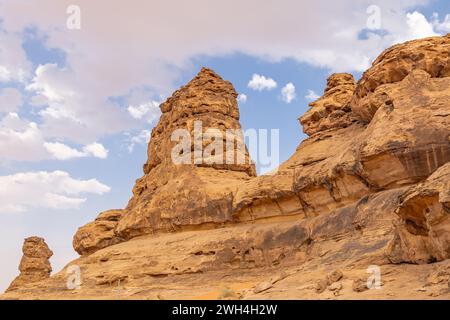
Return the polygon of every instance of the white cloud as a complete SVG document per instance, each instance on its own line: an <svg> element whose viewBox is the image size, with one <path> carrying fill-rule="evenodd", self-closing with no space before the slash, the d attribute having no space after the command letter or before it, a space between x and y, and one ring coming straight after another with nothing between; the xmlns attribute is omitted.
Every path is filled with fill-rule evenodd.
<svg viewBox="0 0 450 320"><path fill-rule="evenodd" d="M2 88L4 89L0 89L0 113L3 112L14 112L18 111L18 110L22 104L22 95L20 91L14 88Z"/></svg>
<svg viewBox="0 0 450 320"><path fill-rule="evenodd" d="M42 131L37 124L20 118L17 113L10 112L0 120L0 161L10 160L21 161L36 161L55 158L55 159L64 160L75 158L92 156L100 158L106 158L108 151L100 143L93 143L85 145L82 151L77 150L59 142L50 142L46 141Z"/></svg>
<svg viewBox="0 0 450 320"><path fill-rule="evenodd" d="M307 1L285 0L283 4L269 3L255 12L256 0L243 1L233 0L221 3L199 0L193 5L179 4L177 12L171 11L171 4L162 1L156 2L131 1L134 5L127 6L105 0L91 1L79 0L83 12L88 12L91 19L83 21L82 29L90 32L74 32L62 26L63 18L60 13L65 11L71 0L62 0L55 4L54 0L42 0L37 3L25 0L0 0L2 7L3 28L13 35L32 25L47 36L47 47L60 48L67 54L67 59L72 71L78 76L77 87L93 87L96 96L121 95L138 86L147 86L158 92L170 92L180 72L192 66L190 59L199 55L214 56L238 52L272 61L278 61L288 58L337 71L359 71L388 45L408 33L406 14L410 8L429 4L429 0L394 1L386 0L345 0L331 3L327 0ZM382 8L382 28L387 31L385 36L374 35L366 39L358 39L358 33L366 27L370 15L365 11L372 3ZM117 23L126 16L126 28ZM105 8L112 8L108 15L104 15ZM260 25L264 20L264 28L254 27ZM151 11L151 23L148 18ZM203 19L192 19L199 16ZM233 9L239 7L239 12Z"/></svg>
<svg viewBox="0 0 450 320"><path fill-rule="evenodd" d="M305 99L310 100L308 101L313 101L318 99L319 98L321 97L314 91L310 89L308 89L307 94L306 96L305 94Z"/></svg>
<svg viewBox="0 0 450 320"><path fill-rule="evenodd" d="M240 94L239 94L237 98L238 102L240 102L245 103L247 100L247 95L242 93Z"/></svg>
<svg viewBox="0 0 450 320"><path fill-rule="evenodd" d="M0 82L24 82L29 76L31 68L31 63L27 59L26 53L22 46L22 40L20 34L9 32L2 30L0 25L0 48Z"/></svg>
<svg viewBox="0 0 450 320"><path fill-rule="evenodd" d="M38 67L32 80L26 88L35 95L32 99L33 104L37 104L45 107L39 113L42 120L41 130L47 138L66 139L76 143L85 144L109 134L113 134L132 127L132 119L126 112L110 101L106 95L102 93L101 85L89 83L90 80L85 79L72 69L58 67L56 64L45 64ZM110 92L111 96L115 92Z"/></svg>
<svg viewBox="0 0 450 320"><path fill-rule="evenodd" d="M83 149L85 153L85 154L89 155L90 154L95 157L103 159L106 159L108 155L108 151L102 144L98 143L91 143L93 144L86 145Z"/></svg>
<svg viewBox="0 0 450 320"><path fill-rule="evenodd" d="M432 23L428 22L424 15L416 11L406 14L406 21L408 34L405 40L421 38L439 35L434 31Z"/></svg>
<svg viewBox="0 0 450 320"><path fill-rule="evenodd" d="M103 159L107 158L108 150L105 149L103 145L98 143L94 143L84 146L82 151L72 148L62 143L56 142L45 142L43 145L48 152L55 158L59 160L65 160L84 157L92 156Z"/></svg>
<svg viewBox="0 0 450 320"><path fill-rule="evenodd" d="M160 102L154 101L149 101L149 102L138 104L140 105L130 105L127 109L131 116L136 119L141 119L146 118L148 123L152 123L160 114L160 107L159 109Z"/></svg>
<svg viewBox="0 0 450 320"><path fill-rule="evenodd" d="M438 13L434 13L432 22L433 26L436 31L444 34L449 33L450 33L450 14L447 14L442 22L439 21L439 15Z"/></svg>
<svg viewBox="0 0 450 320"><path fill-rule="evenodd" d="M27 172L4 176L0 176L0 212L20 212L27 211L34 208L67 209L79 208L81 204L87 199L78 195L89 193L101 195L110 191L110 187L106 186L95 179L83 180L73 179L67 172L61 171L55 171L51 172L43 171L37 172Z"/></svg>
<svg viewBox="0 0 450 320"><path fill-rule="evenodd" d="M148 141L149 143L151 133L150 130L142 130L138 135L134 136L131 137L130 142L128 146L128 151L131 153L136 145L148 144Z"/></svg>
<svg viewBox="0 0 450 320"><path fill-rule="evenodd" d="M0 160L16 160L29 161L40 160L50 157L43 147L44 140L43 136L36 123L23 120L15 113L8 113L0 122Z"/></svg>
<svg viewBox="0 0 450 320"><path fill-rule="evenodd" d="M83 157L85 156L85 153L81 152L66 145L61 143L55 142L53 143L48 142L44 143L44 145L45 149L55 158L61 160L66 160L74 158Z"/></svg>
<svg viewBox="0 0 450 320"><path fill-rule="evenodd" d="M277 83L271 78L267 78L264 76L257 74L253 74L252 78L248 83L248 87L254 90L260 91L265 90L269 90L273 89L277 87Z"/></svg>
<svg viewBox="0 0 450 320"><path fill-rule="evenodd" d="M281 92L282 96L282 100L288 103L292 102L296 97L295 86L292 84L294 83L289 82L282 88Z"/></svg>
<svg viewBox="0 0 450 320"><path fill-rule="evenodd" d="M8 81L10 77L10 71L4 66L0 66L0 81Z"/></svg>
<svg viewBox="0 0 450 320"><path fill-rule="evenodd" d="M35 75L31 83L27 86L27 90L34 91L41 96L47 99L48 102L63 102L65 98L67 98L74 95L75 93L66 87L64 84L63 74L59 72L57 64L51 63L47 64L38 66L35 71ZM59 81L51 81L54 79Z"/></svg>

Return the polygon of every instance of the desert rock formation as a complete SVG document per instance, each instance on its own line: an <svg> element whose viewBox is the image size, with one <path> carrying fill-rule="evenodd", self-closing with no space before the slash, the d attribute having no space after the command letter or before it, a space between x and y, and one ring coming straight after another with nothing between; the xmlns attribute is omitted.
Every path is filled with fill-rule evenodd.
<svg viewBox="0 0 450 320"><path fill-rule="evenodd" d="M80 228L74 237L74 248L82 256L68 265L80 265L84 279L81 289L70 293L64 287L65 269L38 285L24 285L23 290L40 288L44 297L115 298L112 289L120 285L126 298L242 298L449 298L450 258L450 35L412 41L393 46L380 55L356 84L351 74L334 74L329 77L323 96L310 104L310 109L299 119L308 138L300 143L296 151L274 174L257 176L245 148L233 144L233 149L243 151L245 164L218 164L203 158L191 164L174 164L171 157L174 144L170 136L175 129L195 130L195 121L201 120L205 128L240 129L236 93L231 84L208 69L202 69L195 78L161 105L162 117L152 132L143 177L136 181L132 198L125 209L104 212L94 221ZM367 273L374 266L382 271L381 290L372 290L366 285ZM34 298L32 291L19 297L8 293L5 297ZM224 158L225 151L212 155ZM194 140L190 148L195 151L197 146ZM200 144L204 147L210 142L203 140Z"/></svg>
<svg viewBox="0 0 450 320"><path fill-rule="evenodd" d="M340 74L332 74L327 80L327 84L322 97L308 105L311 107L300 119L300 123L302 124L304 132L310 136L317 132L323 131L328 129L337 128L342 128L347 127L355 121L352 111L350 104L356 85L353 77L351 74L344 73Z"/></svg>
<svg viewBox="0 0 450 320"><path fill-rule="evenodd" d="M207 128L215 128L221 131L225 140L227 133L241 129L237 104L237 95L231 83L222 79L210 69L203 68L196 77L185 86L174 92L172 96L160 106L162 114L158 124L152 131L151 138L148 148L148 159L144 166L144 176L137 180L133 190L133 196L124 210L116 210L104 212L93 222L81 228L74 237L74 249L81 254L90 253L107 246L144 234L179 230L184 227L226 223L232 220L232 196L236 185L257 175L253 164L250 160L246 149L239 149L238 136L230 140L235 142L231 149L235 157L241 152L244 158L241 164L231 161L227 164L226 141L222 142L223 149L209 157L205 157L201 150L213 141L206 133ZM201 123L203 138L199 142L191 140L191 158L188 164L176 165L172 160L172 151L177 142L172 139L171 134L178 129L185 129L194 138L195 122ZM195 151L197 147L200 151L200 156Z"/></svg>
<svg viewBox="0 0 450 320"><path fill-rule="evenodd" d="M44 239L39 237L34 237L25 238L25 240L22 248L23 254L19 267L20 275L16 277L7 290L8 291L12 291L21 287L25 284L34 283L49 278L52 270L51 265L49 260L53 253L49 248Z"/></svg>

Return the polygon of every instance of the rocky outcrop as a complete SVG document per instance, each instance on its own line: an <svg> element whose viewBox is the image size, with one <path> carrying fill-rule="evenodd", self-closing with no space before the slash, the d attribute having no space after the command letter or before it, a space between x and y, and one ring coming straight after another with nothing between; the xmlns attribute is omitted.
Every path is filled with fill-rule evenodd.
<svg viewBox="0 0 450 320"><path fill-rule="evenodd" d="M438 168L450 160L450 147L449 132L450 122L448 106L450 95L448 89L450 78L432 78L425 72L421 70L414 70L400 82L381 86L370 97L379 101L384 101L382 106L376 113L361 138L365 140L359 150L363 175L373 185L379 188L387 188L395 186L416 183L426 178Z"/></svg>
<svg viewBox="0 0 450 320"><path fill-rule="evenodd" d="M411 187L400 196L398 205L395 210L396 214L400 217L396 224L396 233L388 253L391 257L392 262L397 263L405 262L414 263L424 263L444 260L450 258L450 163L448 163L434 172L428 179L423 182Z"/></svg>
<svg viewBox="0 0 450 320"><path fill-rule="evenodd" d="M324 93L300 119L308 138L300 143L295 153L273 173L257 177L241 137L236 95L232 85L208 69L202 69L195 78L161 105L162 115L158 125L153 129L143 176L135 182L132 198L125 209L104 212L94 221L79 229L74 238L74 247L82 256L72 263L81 266L84 280L79 297L96 297L98 290L120 285L126 286L126 298L216 298L228 296L242 298L385 298L391 296L406 298L449 298L448 283L450 276L450 166L450 91L449 58L450 35L408 42L388 49L378 57L356 85L350 74L334 74L329 77ZM38 286L47 297L66 297L65 270L36 286L28 285L30 298ZM368 267L380 268L383 290L371 290L367 277ZM178 129L191 137L182 152L172 134ZM219 161L228 158L223 137L228 133L234 138L232 161ZM174 161L174 156L186 156L186 163ZM212 153L210 147L214 141L221 141ZM243 161L237 162L235 156L240 150ZM220 134L216 135L207 128L216 128ZM57 293L50 288L62 288Z"/></svg>
<svg viewBox="0 0 450 320"><path fill-rule="evenodd" d="M160 120L152 132L148 148L148 159L144 166L144 176L137 180L133 190L133 195L125 210L103 213L95 221L79 229L74 238L74 249L81 254L86 254L110 245L139 235L173 231L189 228L223 224L232 221L232 211L233 193L237 185L256 175L254 164L250 160L240 129L237 95L231 83L226 81L209 69L203 68L195 78L178 90L160 106L162 113ZM184 145L184 150L177 147Z"/></svg>
<svg viewBox="0 0 450 320"><path fill-rule="evenodd" d="M49 278L52 270L51 265L49 260L53 253L49 248L44 239L33 236L25 239L22 249L23 255L19 267L20 275L15 278L6 291L11 291L19 289L25 285L37 282Z"/></svg>
<svg viewBox="0 0 450 320"><path fill-rule="evenodd" d="M450 161L450 125L449 107L450 95L450 77L434 78L424 70L412 66L409 73L400 81L382 84L376 88L374 92L360 98L356 88L351 99L353 104L352 109L348 110L351 93L351 78L347 75L334 75L329 78L324 96L318 99L301 119L306 133L312 135L300 144L293 156L280 166L277 174L265 177L258 177L245 183L238 189L235 199L238 215L263 216L296 213L304 216L322 214L356 201L368 194L413 184L422 181L444 164ZM360 119L354 106L368 101L377 106L376 112L367 125ZM403 55L406 44L393 48L389 56L384 54L374 62L374 66L365 73L365 78L385 63L383 57L389 59L390 55ZM320 112L328 105L334 105L338 113L342 115L342 126L333 124L332 119L339 119L328 112ZM444 42L447 49L450 37L432 38L418 41L437 43ZM447 66L448 60L444 54L443 60L437 64ZM284 209L280 202L289 203L289 209ZM346 110L345 114L340 112L339 106ZM364 83L364 77L358 84ZM413 42L414 47L419 45Z"/></svg>
<svg viewBox="0 0 450 320"><path fill-rule="evenodd" d="M153 129L143 176L133 188L133 197L116 221L104 223L101 219L80 229L74 239L74 246L80 254L90 253L105 246L143 234L184 230L192 228L213 227L225 224L288 216L309 217L326 213L353 203L372 193L413 184L422 181L450 159L448 103L450 99L449 80L445 72L448 60L445 54L450 37L413 41L395 47L382 54L356 85L351 74L334 74L329 77L322 97L310 104L311 108L300 119L305 132L311 136L301 143L293 156L280 166L275 174L257 177L246 150L242 147L244 163L226 162L225 141L217 154L206 156L203 151L211 141L202 138L188 142L192 153L187 164L174 164L172 152L174 144L171 134L178 129L186 129L191 137L195 137L195 122L202 121L202 134L209 128L218 128L224 138L228 129L240 129L235 90L230 83L223 80L209 69L204 69L190 82L161 105L162 115L158 125ZM408 71L403 78L377 77L377 85L373 90L362 93L371 74L385 73L392 75L399 64L392 62L393 57L401 57L401 68ZM438 64L443 66L435 78L426 71L435 70L425 61L439 59ZM363 117L358 108L368 103L375 107L363 107L377 111L369 118ZM424 50L422 63L414 63L416 55L411 48ZM430 43L443 45L434 51L429 48ZM79 239L97 239L85 245ZM209 161L211 156L221 161ZM232 146L238 151L239 142ZM239 134L235 133L235 138L239 141Z"/></svg>
<svg viewBox="0 0 450 320"><path fill-rule="evenodd" d="M372 67L366 71L358 82L351 104L352 109L356 116L366 122L370 122L380 104L374 104L372 96L378 87L385 84L390 84L402 81L407 76L414 70L422 70L429 74L431 78L444 78L450 76L450 33L443 37L433 37L424 39L409 41L401 44L395 45L387 49L373 62Z"/></svg>
<svg viewBox="0 0 450 320"><path fill-rule="evenodd" d="M450 294L442 288L441 281L447 280L450 273L440 272L440 282L421 289L425 284L419 280L436 274L438 268L450 270L450 263L419 265L396 269L389 267L391 262L387 253L395 228L392 222L398 217L394 212L398 205L397 199L410 188L405 187L386 191L371 195L354 204L312 218L280 220L252 224L244 223L234 226L204 230L194 230L156 235L146 235L104 248L71 262L67 267L38 286L28 286L20 293L22 298L42 297L91 299L97 297L112 299L188 299L220 299L225 291L232 291L236 299L294 298L315 299L335 297L332 284L328 285L328 278L339 270L344 274L335 283L339 283L339 297L354 299L376 297L385 298L391 295L406 298L430 298L430 294L442 298L449 298ZM390 284L381 290L353 290L353 282L365 276L364 283L368 276L366 271L369 265L379 265L382 269L382 279ZM67 269L73 265L81 266L83 283L80 290L66 290ZM316 292L315 284L323 279L330 288L321 292ZM18 297L9 292L5 298Z"/></svg>
<svg viewBox="0 0 450 320"><path fill-rule="evenodd" d="M97 250L123 241L123 239L118 236L115 231L118 222L125 210L109 210L100 214L95 220L80 228L78 230L73 239L73 248L80 254L88 254Z"/></svg>
<svg viewBox="0 0 450 320"><path fill-rule="evenodd" d="M304 132L310 136L317 132L335 128L342 128L347 127L356 121L351 112L350 102L354 93L356 84L352 75L347 73L332 74L327 80L327 84L322 97L309 104L310 108L300 119Z"/></svg>

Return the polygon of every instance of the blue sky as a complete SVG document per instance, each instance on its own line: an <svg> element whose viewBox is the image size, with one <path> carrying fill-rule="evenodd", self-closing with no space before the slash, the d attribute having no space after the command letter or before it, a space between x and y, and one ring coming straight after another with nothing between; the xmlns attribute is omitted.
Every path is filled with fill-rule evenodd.
<svg viewBox="0 0 450 320"><path fill-rule="evenodd" d="M351 72L357 80L380 51L396 42L450 32L450 18L447 1L414 0L410 1L343 1L338 5L325 1L296 2L292 1L267 2L264 6L253 1L222 4L211 1L185 8L179 13L172 13L164 2L135 0L136 6L130 6L130 2L86 1L0 1L0 184L0 253L2 257L0 289L4 289L17 273L23 238L33 235L43 236L56 255L51 260L56 271L76 255L71 246L72 237L78 227L92 220L103 210L124 207L130 197L134 181L142 175L142 165L146 159L145 133L156 124L158 115L157 104L177 88L190 80L204 66L211 68L235 86L237 92L248 97L239 103L243 129L280 129L280 161L286 160L305 136L297 120L308 108L308 92L322 93L328 76L333 72ZM67 7L76 2L81 10L81 30L71 30L66 27ZM247 85L255 73L277 82L276 88L257 91ZM374 4L380 8L381 29L367 30L367 6ZM295 86L295 98L289 103L283 100L281 90L288 82ZM104 9L108 5L112 7L106 16Z"/></svg>

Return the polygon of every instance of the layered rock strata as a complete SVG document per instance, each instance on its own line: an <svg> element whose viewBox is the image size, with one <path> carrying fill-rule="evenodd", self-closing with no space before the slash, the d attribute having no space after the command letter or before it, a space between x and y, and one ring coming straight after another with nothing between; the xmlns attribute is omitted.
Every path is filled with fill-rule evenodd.
<svg viewBox="0 0 450 320"><path fill-rule="evenodd" d="M209 166L204 164L190 165L173 165L170 155L169 135L180 123L192 133L195 119L201 119L211 127L239 128L236 94L230 83L225 81L208 69L204 69L187 85L179 90L160 107L163 113L160 121L153 131L148 153L148 160L144 167L144 177L138 180L133 190L134 196L115 224L113 233L118 240L158 231L174 231L199 226L213 227L225 223L235 223L280 217L297 216L301 218L312 217L350 205L369 195L386 190L395 189L421 182L450 160L450 120L449 115L450 79L447 75L449 36L407 42L386 50L356 84L351 74L334 74L329 77L323 96L310 104L310 109L299 119L309 137L301 143L293 156L280 166L276 174L254 177L254 169L246 154L246 165ZM79 232L74 241L78 253L86 252L78 245ZM362 116L361 107L365 110L375 110L370 116ZM208 186L206 191L197 191L195 185ZM93 245L94 250L104 246ZM369 86L374 80L377 85ZM400 73L405 76L393 76Z"/></svg>
<svg viewBox="0 0 450 320"><path fill-rule="evenodd" d="M33 283L44 280L50 277L50 274L52 270L51 265L49 260L53 253L49 248L44 239L33 236L25 239L22 249L23 253L23 256L20 262L19 269L20 273L8 287L7 291L13 291L21 288L23 285Z"/></svg>
<svg viewBox="0 0 450 320"><path fill-rule="evenodd" d="M185 129L195 137L195 121L202 120L204 133L207 127L219 128L220 132L240 128L236 94L231 84L208 69L203 69L194 79L161 105L162 117L153 130L143 177L137 180L132 197L125 209L108 211L78 231L74 238L74 247L82 256L71 263L80 265L85 279L77 297L94 297L120 284L126 289L125 298L330 298L450 298L448 283L450 276L449 200L450 196L450 89L449 61L450 35L412 41L397 45L382 53L356 84L350 74L333 74L328 80L324 93L299 120L309 137L300 143L295 153L271 175L255 176L254 168L245 149L233 144L233 150L243 150L245 163L203 161L212 157L225 157L226 150L195 157L199 145L203 151L211 141L195 139L188 145L193 152L190 164L174 164L172 156L173 147L172 134L176 129ZM33 298L33 290L40 289L45 297L63 298L75 293L64 290L65 269L43 282L22 286L30 292L20 297ZM383 290L370 290L365 283L368 268L376 266L381 269ZM329 274L340 274L339 280L328 281ZM62 288L58 293L49 289Z"/></svg>
<svg viewBox="0 0 450 320"><path fill-rule="evenodd" d="M195 226L219 225L232 220L233 193L238 185L256 175L254 164L250 160L248 153L242 138L237 101L237 94L231 83L224 80L210 69L204 68L185 86L174 92L160 107L162 114L158 123L152 131L151 138L148 147L148 159L143 168L144 176L137 180L133 190L133 196L124 210L116 210L103 213L93 222L81 228L76 234L73 242L75 250L81 254L89 253L109 245L144 234L174 231ZM187 152L177 147L181 143L187 143Z"/></svg>

